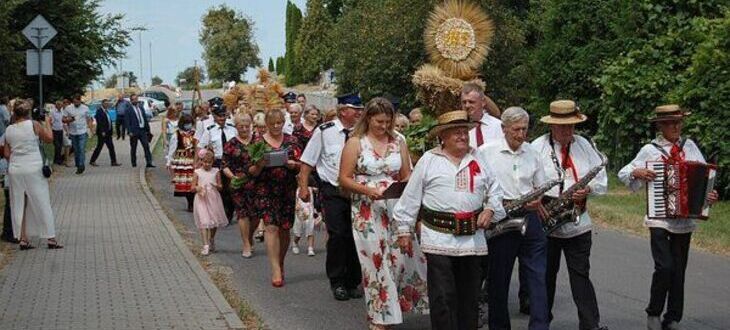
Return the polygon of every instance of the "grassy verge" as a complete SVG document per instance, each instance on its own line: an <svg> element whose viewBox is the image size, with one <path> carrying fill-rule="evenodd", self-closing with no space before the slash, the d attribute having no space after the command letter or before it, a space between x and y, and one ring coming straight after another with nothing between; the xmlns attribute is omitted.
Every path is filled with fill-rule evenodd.
<svg viewBox="0 0 730 330"><path fill-rule="evenodd" d="M216 264L211 257L204 258L200 253L202 247L197 239L198 235L196 231L188 229L175 215L170 209L162 205L164 211L188 247L211 278L214 283L222 293L224 297L236 312L244 324L245 329L266 329L263 320L258 316L250 305L245 301L241 297L233 282L233 272L231 268L223 265ZM158 141L153 150L153 159L161 159L163 152L162 141L158 139ZM160 189L150 184L150 189L158 200L162 198ZM151 182L149 177L151 172L147 171L147 182Z"/></svg>
<svg viewBox="0 0 730 330"><path fill-rule="evenodd" d="M646 197L643 190L633 193L620 182L614 174L609 176L609 193L603 196L592 198L590 202L595 221L599 225L632 233L644 237L648 237L648 231L643 225L643 218L646 212ZM693 235L693 244L698 248L719 254L730 255L730 201L722 201L713 206L710 212L710 219L706 221L698 221L698 228Z"/></svg>

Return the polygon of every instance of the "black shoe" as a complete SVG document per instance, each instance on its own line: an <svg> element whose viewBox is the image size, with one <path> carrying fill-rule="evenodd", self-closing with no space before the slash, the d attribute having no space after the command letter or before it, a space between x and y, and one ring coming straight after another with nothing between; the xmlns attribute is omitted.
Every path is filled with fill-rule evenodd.
<svg viewBox="0 0 730 330"><path fill-rule="evenodd" d="M2 237L0 240L10 243L15 244L17 244L21 241L12 237Z"/></svg>
<svg viewBox="0 0 730 330"><path fill-rule="evenodd" d="M354 299L358 299L363 297L363 292L357 288L353 288L355 289L347 289L348 294L349 298Z"/></svg>
<svg viewBox="0 0 730 330"><path fill-rule="evenodd" d="M96 167L99 166L94 162L90 162L89 165Z"/></svg>
<svg viewBox="0 0 730 330"><path fill-rule="evenodd" d="M77 168L77 172L76 170L75 174L80 175L84 172L84 169L80 168Z"/></svg>
<svg viewBox="0 0 730 330"><path fill-rule="evenodd" d="M345 301L350 299L350 297L347 291L344 287L340 286L333 289L333 294L335 299L339 301Z"/></svg>
<svg viewBox="0 0 730 330"><path fill-rule="evenodd" d="M136 167L138 165L136 163L132 163L132 167Z"/></svg>
<svg viewBox="0 0 730 330"><path fill-rule="evenodd" d="M154 168L157 167L153 164L147 164L146 167L149 168Z"/></svg>
<svg viewBox="0 0 730 330"><path fill-rule="evenodd" d="M115 163L113 163L110 165L114 167L121 166L121 164L119 163L114 162Z"/></svg>

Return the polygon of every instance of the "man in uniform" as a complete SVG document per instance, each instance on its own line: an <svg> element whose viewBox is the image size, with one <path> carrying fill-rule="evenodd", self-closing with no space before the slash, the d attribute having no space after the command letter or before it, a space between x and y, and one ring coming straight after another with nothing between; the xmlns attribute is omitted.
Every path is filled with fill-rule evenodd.
<svg viewBox="0 0 730 330"><path fill-rule="evenodd" d="M233 138L238 134L235 126L227 121L228 115L225 106L217 104L213 106L213 117L214 123L206 127L202 135L198 144L199 149L211 147L213 149L215 157L214 167L221 169L221 165L223 153L224 144ZM227 218L230 222L234 210L229 187L229 179L222 174L221 179L223 187L221 194Z"/></svg>
<svg viewBox="0 0 730 330"><path fill-rule="evenodd" d="M350 200L339 193L338 180L341 153L352 129L360 117L364 107L358 95L354 94L349 94L338 97L338 118L332 121L321 125L315 130L300 159L302 163L299 176L299 197L306 203L310 199L308 186L309 176L314 167L319 178L319 190L321 195L325 220L328 232L326 270L335 299L342 301L352 298L362 298L362 292L357 288L361 281L361 272L353 237L351 215L351 205Z"/></svg>
<svg viewBox="0 0 730 330"><path fill-rule="evenodd" d="M530 316L529 329L549 329L545 279L546 259L546 238L538 212L541 208L540 198L527 202L523 209L507 216L515 220L522 218L526 225L526 231L523 236L517 231L506 232L498 236L489 236L494 232L488 231L488 245L490 253L488 271L488 316L489 330L511 329L508 307L509 288L515 259L519 256L520 264L520 287L529 289L530 297L529 312ZM545 184L545 175L539 156L526 141L529 124L529 115L524 109L517 107L510 107L502 114L501 119L504 135L503 139L488 142L478 149L478 156L492 169L503 191L505 202L518 199Z"/></svg>
<svg viewBox="0 0 730 330"><path fill-rule="evenodd" d="M292 92L287 92L283 97L285 104L285 109L284 113L285 121L284 126L282 131L286 134L292 134L294 130L296 123L293 122L291 118L291 111L292 105L297 105L297 95ZM301 112L301 107L300 110Z"/></svg>

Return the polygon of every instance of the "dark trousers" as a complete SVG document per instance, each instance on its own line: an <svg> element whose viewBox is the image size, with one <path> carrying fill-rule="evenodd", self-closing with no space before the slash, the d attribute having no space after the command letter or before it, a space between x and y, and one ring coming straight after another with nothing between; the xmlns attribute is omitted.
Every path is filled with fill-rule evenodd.
<svg viewBox="0 0 730 330"><path fill-rule="evenodd" d="M152 158L148 138L147 131L137 135L130 136L131 158L131 162L134 167L137 163L137 155L136 155L138 140L142 145L144 152L146 163L148 165L152 164Z"/></svg>
<svg viewBox="0 0 730 330"><path fill-rule="evenodd" d="M528 285L526 275L528 271L524 262L522 258L517 260L519 261L518 274L519 281L518 298L521 307L523 304L529 304L529 296ZM546 251L544 256L546 259Z"/></svg>
<svg viewBox="0 0 730 330"><path fill-rule="evenodd" d="M511 329L508 307L509 288L515 261L518 256L520 260L520 277L526 277L523 285L527 286L531 296L529 329L549 329L547 294L545 282L546 267L547 239L541 225L541 221L534 212L527 215L527 230L524 237L517 232L510 232L488 240L490 254L488 295L489 299L489 330Z"/></svg>
<svg viewBox="0 0 730 330"><path fill-rule="evenodd" d="M221 183L223 188L220 192L221 197L224 207L224 211L228 220L231 221L234 211L234 204L232 198L230 186L230 179L225 175L221 171ZM217 168L222 171L222 159L215 159L213 167Z"/></svg>
<svg viewBox="0 0 730 330"><path fill-rule="evenodd" d="M650 228L650 242L652 255L654 262L654 272L652 278L649 306L645 309L649 316L661 316L666 301L667 307L663 322L666 324L673 321L680 322L683 314L685 271L687 264L691 237L691 233L683 234L674 234L662 228Z"/></svg>
<svg viewBox="0 0 730 330"><path fill-rule="evenodd" d="M12 226L11 214L9 194L9 187L3 187L5 202L3 218L2 239L9 241L14 239L14 234Z"/></svg>
<svg viewBox="0 0 730 330"><path fill-rule="evenodd" d="M117 135L117 139L121 138L124 139L126 134L126 128L124 124L124 116L120 116L118 115L115 122L116 133Z"/></svg>
<svg viewBox="0 0 730 330"><path fill-rule="evenodd" d="M327 242L326 271L332 288L336 288L342 286L349 289L353 289L357 287L361 281L361 267L359 262L353 237L351 215L351 201L340 196L338 189L330 184L323 182L320 187L320 191L322 195L323 210L324 218L329 236Z"/></svg>
<svg viewBox="0 0 730 330"><path fill-rule="evenodd" d="M557 275L560 267L561 253L565 254L572 296L578 311L579 329L584 330L593 329L599 326L600 319L595 290L589 277L590 263L590 252L592 244L592 232L588 232L571 238L560 238L548 237L546 279L550 320L552 320L552 310L555 294Z"/></svg>
<svg viewBox="0 0 730 330"><path fill-rule="evenodd" d="M433 330L453 330L476 329L478 321L478 306L481 271L481 256L465 256L455 257L430 254L426 253L427 265L427 279L431 326Z"/></svg>
<svg viewBox="0 0 730 330"><path fill-rule="evenodd" d="M63 164L64 159L63 150L63 130L52 130L53 135L54 157L54 163L58 165Z"/></svg>
<svg viewBox="0 0 730 330"><path fill-rule="evenodd" d="M113 164L117 163L116 156L112 136L112 132L107 132L109 133L105 133L97 135L97 143L91 157L90 162L95 163L104 145L106 145L110 155L111 163Z"/></svg>

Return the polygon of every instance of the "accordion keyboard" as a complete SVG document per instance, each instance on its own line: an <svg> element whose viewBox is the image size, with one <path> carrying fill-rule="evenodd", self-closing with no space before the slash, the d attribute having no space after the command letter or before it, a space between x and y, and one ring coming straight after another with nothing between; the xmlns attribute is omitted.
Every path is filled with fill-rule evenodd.
<svg viewBox="0 0 730 330"><path fill-rule="evenodd" d="M647 214L649 218L667 218L667 205L665 179L665 164L662 162L647 162L647 168L653 171L656 175L653 181L647 183Z"/></svg>

